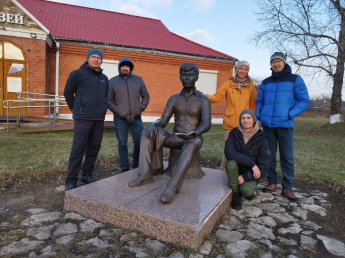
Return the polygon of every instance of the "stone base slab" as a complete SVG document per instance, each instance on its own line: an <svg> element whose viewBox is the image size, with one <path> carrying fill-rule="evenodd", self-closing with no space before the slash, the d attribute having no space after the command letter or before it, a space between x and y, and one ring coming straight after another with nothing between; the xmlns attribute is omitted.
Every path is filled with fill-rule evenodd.
<svg viewBox="0 0 345 258"><path fill-rule="evenodd" d="M128 186L128 182L137 176L137 169L116 175L66 192L64 202L64 210L78 213L88 218L94 219L104 223L110 223L114 225L125 229L138 230L149 236L162 241L175 243L197 249L202 243L205 234L210 234L215 224L223 214L229 206L233 194L228 186L228 180L225 171L214 169L202 168L206 175L201 179L185 179L181 191L176 196L173 202L169 204L161 203L159 199L165 188L170 177L164 174L155 176L153 183L133 188Z"/></svg>

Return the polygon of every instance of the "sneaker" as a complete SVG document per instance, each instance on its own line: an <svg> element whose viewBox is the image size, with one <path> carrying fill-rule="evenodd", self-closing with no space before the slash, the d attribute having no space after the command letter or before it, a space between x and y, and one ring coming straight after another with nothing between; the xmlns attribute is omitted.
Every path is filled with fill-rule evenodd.
<svg viewBox="0 0 345 258"><path fill-rule="evenodd" d="M263 192L276 192L277 190L277 186L276 184L272 184L268 183L268 185L267 183L263 189Z"/></svg>
<svg viewBox="0 0 345 258"><path fill-rule="evenodd" d="M96 182L96 180L91 176L87 176L85 177L81 177L80 184L80 185L84 185Z"/></svg>
<svg viewBox="0 0 345 258"><path fill-rule="evenodd" d="M281 196L288 198L291 201L298 201L298 199L292 190L282 190L281 192Z"/></svg>
<svg viewBox="0 0 345 258"><path fill-rule="evenodd" d="M71 183L71 184L66 185L65 187L65 191L68 191L72 189L75 189L77 187L75 185Z"/></svg>

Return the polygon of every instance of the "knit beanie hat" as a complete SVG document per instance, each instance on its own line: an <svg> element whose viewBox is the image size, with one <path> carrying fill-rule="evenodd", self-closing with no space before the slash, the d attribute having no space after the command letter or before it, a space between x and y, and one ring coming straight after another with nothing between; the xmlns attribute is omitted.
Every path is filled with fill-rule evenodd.
<svg viewBox="0 0 345 258"><path fill-rule="evenodd" d="M242 118L243 114L247 114L251 115L254 121L254 125L256 124L257 120L257 119L254 113L251 109L245 109L240 113L239 120L240 124L241 122L241 116Z"/></svg>
<svg viewBox="0 0 345 258"><path fill-rule="evenodd" d="M271 56L270 60L270 64L274 59L279 59L283 61L285 65L286 63L287 54L283 54L282 52L276 52Z"/></svg>
<svg viewBox="0 0 345 258"><path fill-rule="evenodd" d="M248 62L246 61L238 61L236 67L235 66L236 75L238 73L238 69L242 66L247 66L248 67L248 71L249 73L250 66Z"/></svg>
<svg viewBox="0 0 345 258"><path fill-rule="evenodd" d="M87 54L87 61L91 55L96 54L100 56L102 61L103 59L103 53L98 49L90 49Z"/></svg>

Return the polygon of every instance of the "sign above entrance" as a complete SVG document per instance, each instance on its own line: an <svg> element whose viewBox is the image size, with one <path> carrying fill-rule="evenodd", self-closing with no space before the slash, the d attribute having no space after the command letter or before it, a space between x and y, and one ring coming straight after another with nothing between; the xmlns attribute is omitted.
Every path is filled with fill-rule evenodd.
<svg viewBox="0 0 345 258"><path fill-rule="evenodd" d="M24 25L24 16L18 14L14 14L8 13L0 12L0 22L2 23L6 23L17 24Z"/></svg>
<svg viewBox="0 0 345 258"><path fill-rule="evenodd" d="M37 37L33 37L29 34L26 36L33 38L38 38L37 32L38 33L45 35L49 34L49 31L30 13L21 5L17 1L13 0L0 0L0 28L3 28L0 31L0 35L8 35L9 32L13 36L16 32L20 32L27 31L31 33L35 33ZM22 36L24 35L14 35L16 36Z"/></svg>

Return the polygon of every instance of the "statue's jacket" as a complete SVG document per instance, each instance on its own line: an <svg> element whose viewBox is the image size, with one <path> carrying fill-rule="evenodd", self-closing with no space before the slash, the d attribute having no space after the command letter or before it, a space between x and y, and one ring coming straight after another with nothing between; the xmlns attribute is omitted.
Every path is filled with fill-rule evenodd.
<svg viewBox="0 0 345 258"><path fill-rule="evenodd" d="M170 97L168 101L165 109L160 119L154 122L156 126L161 127L165 127L168 123L173 114L175 115L175 124L173 130L174 133L188 133L194 131L196 136L199 136L206 132L210 130L211 124L211 108L209 99L206 96L195 89L193 94L187 99L185 95L184 89L179 93L175 94Z"/></svg>

